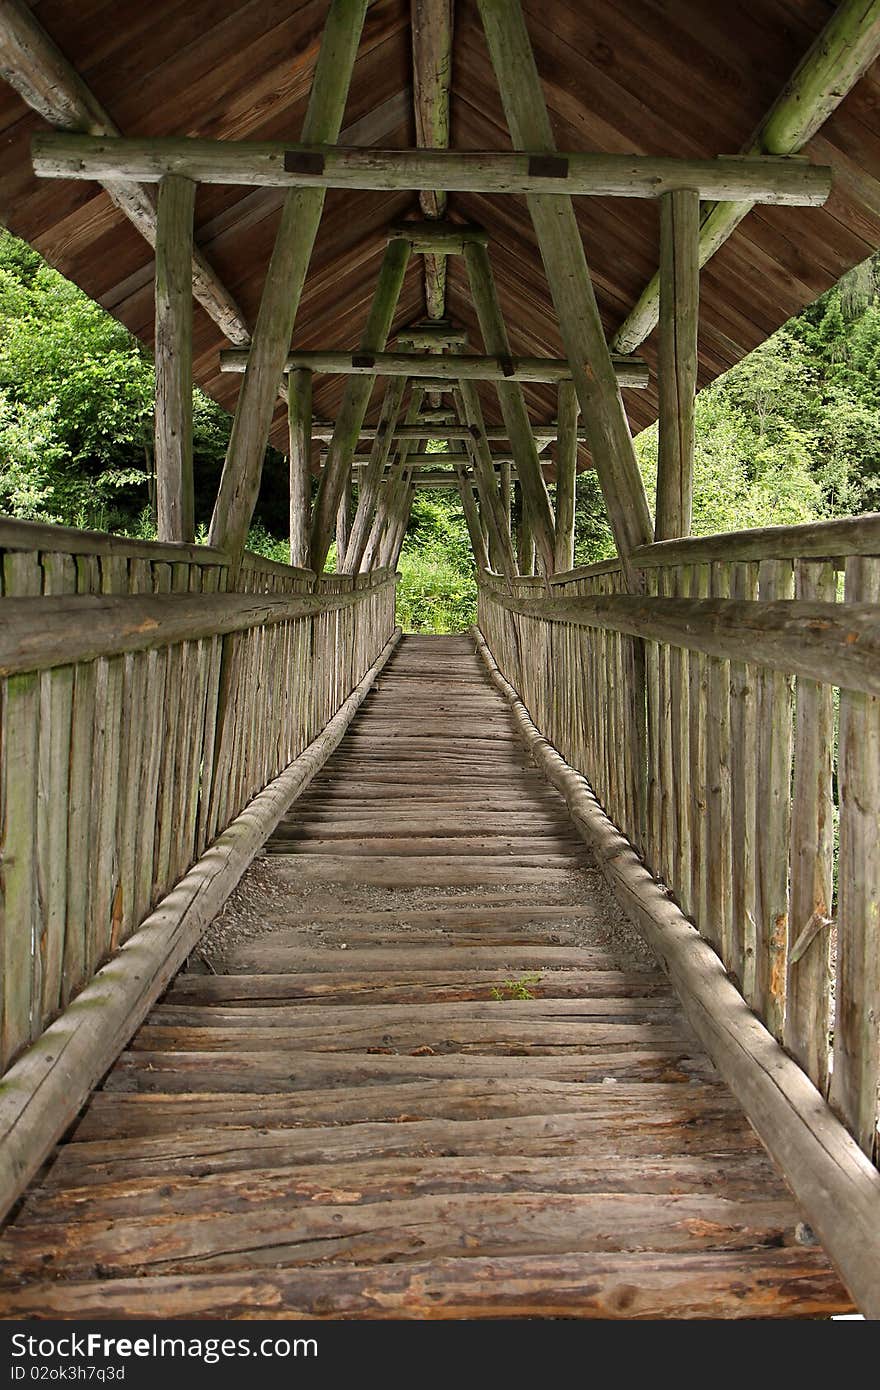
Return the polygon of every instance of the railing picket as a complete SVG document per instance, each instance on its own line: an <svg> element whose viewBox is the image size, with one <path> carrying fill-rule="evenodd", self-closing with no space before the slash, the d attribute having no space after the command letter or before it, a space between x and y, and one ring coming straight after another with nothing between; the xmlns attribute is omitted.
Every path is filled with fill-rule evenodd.
<svg viewBox="0 0 880 1390"><path fill-rule="evenodd" d="M880 698L842 689L840 700L839 764L840 801L840 839L838 885L837 977L831 1102L865 1152L872 1157L877 1153L878 1092L880 1081L880 837ZM880 558L851 557L846 561L846 602L880 602Z"/></svg>

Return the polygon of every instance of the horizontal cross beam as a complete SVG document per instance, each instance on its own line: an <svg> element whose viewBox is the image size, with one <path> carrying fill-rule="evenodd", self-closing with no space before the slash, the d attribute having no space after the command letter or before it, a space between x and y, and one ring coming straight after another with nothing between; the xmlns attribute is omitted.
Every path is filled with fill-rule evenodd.
<svg viewBox="0 0 880 1390"><path fill-rule="evenodd" d="M436 425L427 418L424 424L400 425L394 431L393 436L395 440L407 439L412 440L427 438L451 442L464 441L471 437L467 426ZM553 423L546 425L533 424L531 432L537 443L549 443L557 439L558 427ZM318 441L330 441L333 433L333 422L320 421L312 426L312 439ZM509 436L503 427L485 429L485 437L489 443L509 444ZM364 427L358 437L362 440L372 440L378 435L375 427ZM577 433L579 441L586 441L586 431L581 427Z"/></svg>
<svg viewBox="0 0 880 1390"><path fill-rule="evenodd" d="M138 139L40 133L31 140L34 170L43 177L157 182L168 173L180 174L199 182L253 186L354 188L383 191L417 191L422 188L483 193L552 193L583 196L653 198L679 188L693 189L703 199L816 206L825 203L831 188L831 169L796 158L738 156L699 160L630 155L569 153L473 152L284 145L280 142L234 142L174 137Z"/></svg>
<svg viewBox="0 0 880 1390"><path fill-rule="evenodd" d="M417 377L422 372L435 382L473 380L554 383L572 377L567 359L532 357L504 358L471 354L438 355L395 352L355 353L329 351L291 353L284 367L285 373L304 368L323 374L354 376L360 375ZM648 367L642 359L617 357L613 359L619 386L630 388L646 388L649 380ZM222 371L244 373L249 357L248 350L221 350L220 365Z"/></svg>
<svg viewBox="0 0 880 1390"><path fill-rule="evenodd" d="M422 254L447 255L461 255L468 244L488 245L489 235L484 228L470 224L459 224L448 221L413 221L400 222L388 230L389 239L403 238L409 241L414 252Z"/></svg>

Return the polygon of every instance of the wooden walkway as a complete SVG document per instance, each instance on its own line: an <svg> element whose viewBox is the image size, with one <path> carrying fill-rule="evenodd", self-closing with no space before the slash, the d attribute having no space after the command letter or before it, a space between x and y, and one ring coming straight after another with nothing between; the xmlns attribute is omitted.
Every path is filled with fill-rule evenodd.
<svg viewBox="0 0 880 1390"><path fill-rule="evenodd" d="M813 1316L850 1309L849 1301L736 1105L695 1043L662 974L650 967L621 969L603 930L604 894L584 895L595 876L560 799L528 764L506 712L465 638L405 639L339 750L272 839L272 874L291 885L269 933L231 949L222 975L179 975L21 1205L0 1242L0 1308L5 1316L562 1317Z"/></svg>

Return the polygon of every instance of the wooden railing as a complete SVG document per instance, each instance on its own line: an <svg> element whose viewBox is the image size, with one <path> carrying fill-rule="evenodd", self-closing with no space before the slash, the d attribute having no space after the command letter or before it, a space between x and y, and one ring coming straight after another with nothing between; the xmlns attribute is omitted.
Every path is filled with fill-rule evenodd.
<svg viewBox="0 0 880 1390"><path fill-rule="evenodd" d="M394 630L394 578L385 570L358 576L321 576L247 555L231 593L227 556L206 547L160 544L6 520L0 522L0 570L3 600L0 628L0 746L3 758L0 785L0 965L0 1070L4 1069L71 1001L243 808L315 739L374 662Z"/></svg>
<svg viewBox="0 0 880 1390"><path fill-rule="evenodd" d="M880 619L880 516L685 540L642 547L633 554L645 594L627 594L619 566L606 563L545 580L480 577L479 624L500 669L518 692L537 726L570 765L587 777L608 817L621 829L717 953L748 1003L822 1092L868 1156L876 1156L880 1062Z"/></svg>

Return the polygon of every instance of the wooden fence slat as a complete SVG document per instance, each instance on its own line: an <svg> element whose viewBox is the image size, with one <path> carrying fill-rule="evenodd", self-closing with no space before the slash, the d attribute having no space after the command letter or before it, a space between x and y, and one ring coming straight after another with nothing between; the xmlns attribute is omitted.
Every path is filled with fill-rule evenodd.
<svg viewBox="0 0 880 1390"><path fill-rule="evenodd" d="M707 811L707 907L713 923L714 938L723 960L730 959L732 941L731 908L730 668L730 662L708 657L707 712L705 754ZM730 597L730 570L725 562L713 562L710 572L710 591L714 597Z"/></svg>
<svg viewBox="0 0 880 1390"><path fill-rule="evenodd" d="M756 899L756 964L755 997L757 1010L771 1032L781 1042L783 1035L789 914L788 888L790 829L790 801L793 723L793 678L783 673L762 668L759 672L757 694L758 730L757 750ZM759 564L759 598L769 601L793 598L794 582L792 561L769 560Z"/></svg>
<svg viewBox="0 0 880 1390"><path fill-rule="evenodd" d="M834 813L832 782L833 770L834 720L832 688L800 677L796 685L796 725L791 820L790 929L784 1041L787 1049L799 1062L824 1095L828 1082L830 979L830 921L832 916ZM804 561L795 564L796 597L831 602L836 597L837 577L832 562Z"/></svg>
<svg viewBox="0 0 880 1390"><path fill-rule="evenodd" d="M839 763L840 819L836 1001L831 1101L864 1151L871 1157L877 1152L878 1091L880 1087L880 699L843 689L840 699ZM845 602L880 602L880 558L851 557L846 564Z"/></svg>
<svg viewBox="0 0 880 1390"><path fill-rule="evenodd" d="M42 960L42 992L38 1017L42 1025L56 1015L61 1005L64 952L67 915L68 837L68 790L70 771L74 667L64 666L43 674L41 681L40 736L40 796L41 809L38 850L41 904L43 911L40 944ZM76 568L73 558L67 554L47 553L42 556L43 592L49 594L76 592Z"/></svg>
<svg viewBox="0 0 880 1390"><path fill-rule="evenodd" d="M22 674L10 678L6 684L2 741L5 771L0 858L3 903L2 944L3 987L0 1026L0 1063L6 1065L32 1037L32 1017L39 1013L38 1002L42 998L41 953L32 949L40 931L37 861L40 675ZM3 583L5 596L38 595L42 587L42 575L37 555L9 552L3 557Z"/></svg>
<svg viewBox="0 0 880 1390"><path fill-rule="evenodd" d="M730 666L731 774L732 862L730 955L725 965L749 1003L754 1002L756 906L755 863L757 760L756 668L748 663L732 662ZM754 599L757 594L757 566L750 563L738 563L733 566L731 596L740 599Z"/></svg>

